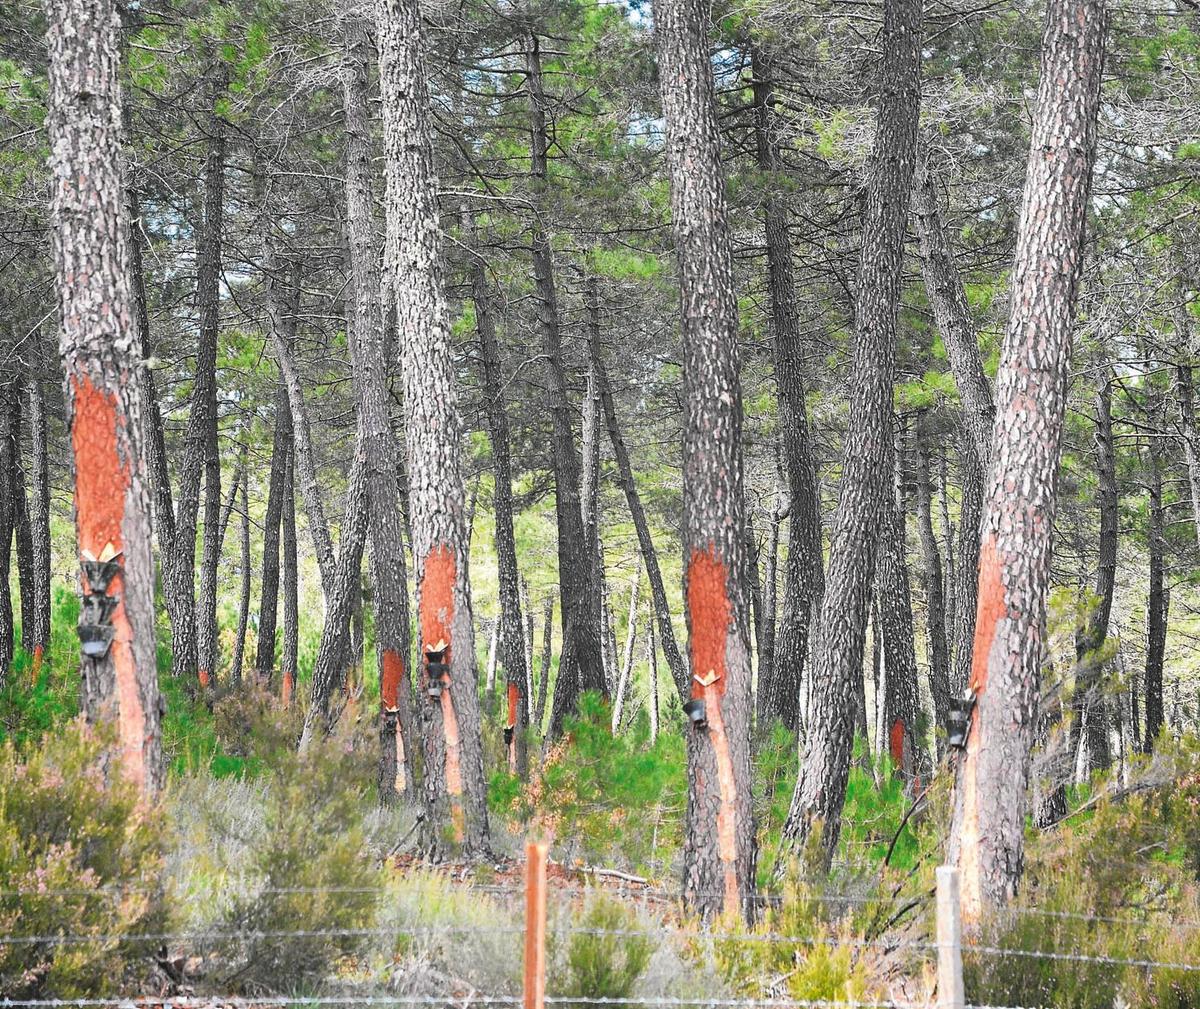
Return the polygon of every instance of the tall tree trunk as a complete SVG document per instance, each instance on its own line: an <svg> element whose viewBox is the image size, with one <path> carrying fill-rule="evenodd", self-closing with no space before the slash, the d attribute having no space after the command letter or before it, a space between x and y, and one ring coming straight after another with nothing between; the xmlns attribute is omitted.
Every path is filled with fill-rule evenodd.
<svg viewBox="0 0 1200 1009"><path fill-rule="evenodd" d="M885 668L884 721L888 750L894 768L906 783L913 783L928 766L921 726L918 676L915 652L915 638L906 554L905 520L897 495L889 495L880 516L878 557L876 575Z"/></svg>
<svg viewBox="0 0 1200 1009"><path fill-rule="evenodd" d="M780 438L790 497L789 544L784 579L783 606L776 637L769 692L759 712L781 720L791 731L798 731L800 720L800 694L812 620L820 612L824 591L821 514L812 441L809 433L804 376L804 354L796 302L786 203L774 175L780 171L778 148L773 136L774 70L765 52L755 47L751 52L755 109L755 130L758 166L769 178L763 204L776 383L778 390Z"/></svg>
<svg viewBox="0 0 1200 1009"><path fill-rule="evenodd" d="M756 856L750 772L751 672L745 558L738 325L713 79L707 40L708 11L704 0L655 0L654 15L674 234L680 273L684 381L683 524L684 580L692 677L689 705L700 706L704 718L687 731L688 794L683 864L683 899L703 916L752 914Z"/></svg>
<svg viewBox="0 0 1200 1009"><path fill-rule="evenodd" d="M1193 366L1189 363L1179 363L1176 368L1176 383L1180 420L1181 440L1187 472L1192 514L1198 543L1200 543L1200 433L1197 428L1194 400ZM1181 347L1190 347L1190 324L1186 309L1177 311L1177 331Z"/></svg>
<svg viewBox="0 0 1200 1009"><path fill-rule="evenodd" d="M34 604L35 586L33 537L27 488L27 477L24 456L24 382L19 374L13 386L11 416L12 464L10 468L12 521L17 559L19 598L21 619L21 645L27 654L32 654L34 643Z"/></svg>
<svg viewBox="0 0 1200 1009"><path fill-rule="evenodd" d="M264 528L259 616L254 663L255 680L261 685L268 686L274 676L278 617L281 524L284 505L284 487L291 443L291 419L286 390L280 381L275 398L275 424L273 438L267 501L263 523Z"/></svg>
<svg viewBox="0 0 1200 1009"><path fill-rule="evenodd" d="M951 691L960 695L969 685L971 675L978 593L978 569L980 550L980 531L983 514L984 485L987 475L969 444L967 431L963 430L960 434L964 444L960 456L962 482L959 525L957 535L958 546L955 618L953 641L954 652L950 681Z"/></svg>
<svg viewBox="0 0 1200 1009"><path fill-rule="evenodd" d="M611 387L599 340L600 333L597 327L590 330L590 358L599 386L601 402L617 467L617 473L638 538L643 563L646 571L663 653L680 696L686 698L689 693L687 668L676 640L671 612L649 524L635 483L630 456L621 431Z"/></svg>
<svg viewBox="0 0 1200 1009"><path fill-rule="evenodd" d="M380 680L380 748L379 785L381 801L387 802L398 793L416 795L408 754L412 752L414 735L409 657L411 650L407 576L396 462L399 452L391 423L384 338L384 314L380 296L380 275L376 255L368 98L368 72L371 44L365 20L355 13L343 14L344 47L342 73L346 142L346 182L347 223L354 294L354 383L365 443L371 548L370 569L374 592L375 639Z"/></svg>
<svg viewBox="0 0 1200 1009"><path fill-rule="evenodd" d="M281 555L283 608L283 621L280 664L281 676L281 701L286 708L289 704L294 691L298 669L299 621L299 592L294 484L294 446L289 446L286 465L283 498Z"/></svg>
<svg viewBox="0 0 1200 1009"><path fill-rule="evenodd" d="M537 703L534 727L539 734L543 732L546 705L549 689L549 681L552 653L553 609L554 601L552 596L548 596L544 605L543 638L540 671L540 680L537 695Z"/></svg>
<svg viewBox="0 0 1200 1009"><path fill-rule="evenodd" d="M655 619L651 617L647 619L646 632L646 648L648 672L648 704L650 728L650 740L652 744L656 741L659 730L659 704L657 650L655 636Z"/></svg>
<svg viewBox="0 0 1200 1009"><path fill-rule="evenodd" d="M491 296L483 261L477 254L471 260L472 295L482 352L484 408L491 442L494 482L495 547L498 571L502 651L506 682L505 738L509 765L523 780L528 772L528 729L530 712L528 655L531 651L531 641L527 650L524 633L519 573L515 544L509 426Z"/></svg>
<svg viewBox="0 0 1200 1009"><path fill-rule="evenodd" d="M398 342L403 349L406 430L423 434L406 440L420 645L426 660L422 685L441 684L439 697L425 699L424 740L424 781L428 816L427 847L440 853L444 848L447 827L470 855L486 853L489 837L468 562L468 533L461 459L461 421L441 263L441 244L426 75L423 63L421 17L417 0L379 0L377 10L384 120L387 236L385 260L396 305Z"/></svg>
<svg viewBox="0 0 1200 1009"><path fill-rule="evenodd" d="M547 366L548 406L552 421L552 444L557 526L561 616L564 638L554 694L550 733L554 737L561 731L564 716L574 710L580 692L592 690L606 695L600 622L600 595L581 508L581 467L572 427L560 329L551 245L539 214L532 222L532 258L534 270L536 310ZM527 38L527 82L530 98L531 170L536 200L544 202L547 186L547 133L539 40L534 33Z"/></svg>
<svg viewBox="0 0 1200 1009"><path fill-rule="evenodd" d="M240 686L242 681L246 634L248 627L252 582L250 527L248 500L248 476L244 461L240 482L240 530L239 543L240 589L237 632L231 664L231 682L236 686Z"/></svg>
<svg viewBox="0 0 1200 1009"><path fill-rule="evenodd" d="M965 752L958 765L950 858L962 871L962 907L966 921L977 922L985 906L1002 905L1015 894L1022 870L1024 830L1049 578L1056 487L1077 281L1081 265L1103 59L1106 14L1104 0L1050 0L1046 14L1040 80L1012 278L1011 311L996 389L997 408L979 568L978 607L971 684L976 696Z"/></svg>
<svg viewBox="0 0 1200 1009"><path fill-rule="evenodd" d="M15 627L10 583L13 534L12 482L11 475L16 447L11 430L12 413L11 400L16 391L15 375L0 381L0 685L7 680L15 650Z"/></svg>
<svg viewBox="0 0 1200 1009"><path fill-rule="evenodd" d="M944 735L946 731L951 693L941 557L932 522L932 482L930 468L930 432L919 429L917 435L917 463L916 480L918 523L923 559L923 575L925 588L930 689L937 725Z"/></svg>
<svg viewBox="0 0 1200 1009"><path fill-rule="evenodd" d="M890 493L891 427L896 331L909 203L915 159L920 100L922 13L921 0L885 0L878 124L864 206L856 298L853 379L849 423L843 452L842 483L832 537L830 565L814 657L814 704L799 777L783 833L793 845L802 846L815 823L821 822L824 851L832 853L838 838L853 743L854 693L861 675L866 623L873 579L878 525Z"/></svg>
<svg viewBox="0 0 1200 1009"><path fill-rule="evenodd" d="M626 640L618 680L612 720L612 730L615 734L621 726L624 700L628 691L628 684L632 671L637 625L637 611L639 596L641 571L639 567L635 572L630 591L630 602L626 633Z"/></svg>
<svg viewBox="0 0 1200 1009"><path fill-rule="evenodd" d="M1086 725L1086 765L1093 771L1106 770L1110 765L1108 699L1105 695L1102 652L1107 638L1115 585L1118 542L1119 496L1115 470L1115 452L1112 423L1112 372L1106 365L1105 374L1095 400L1097 423L1095 434L1098 483L1097 502L1100 522L1097 570L1094 594L1087 607L1086 620L1076 639L1075 710L1072 739L1079 739L1079 726Z"/></svg>
<svg viewBox="0 0 1200 1009"><path fill-rule="evenodd" d="M1149 452L1149 594L1147 618L1147 647L1144 696L1145 722L1142 747L1145 752L1151 751L1163 727L1163 684L1164 658L1169 608L1169 590L1164 585L1165 554L1166 550L1164 510L1162 496L1162 469L1161 450L1158 438L1151 434Z"/></svg>
<svg viewBox="0 0 1200 1009"><path fill-rule="evenodd" d="M219 334L220 279L222 271L223 207L225 180L225 138L215 108L222 86L219 72L212 71L211 87L214 110L209 122L208 148L204 174L203 224L198 230L196 302L199 325L195 381L180 470L180 486L175 541L178 578L193 577L201 472L204 478L204 521L199 586L196 602L196 676L201 688L208 688L215 670L217 654L216 593L220 546L217 539L221 498L217 429L218 419L216 370Z"/></svg>
<svg viewBox="0 0 1200 1009"><path fill-rule="evenodd" d="M32 658L31 674L34 681L38 678L45 653L49 646L52 620L49 458L47 432L46 408L41 375L35 372L31 376L29 386L29 421L30 425L32 493L30 504L30 521L32 540L34 590L33 611Z"/></svg>
<svg viewBox="0 0 1200 1009"><path fill-rule="evenodd" d="M115 722L123 772L145 793L155 792L164 777L160 730L161 707L155 665L154 579L149 504L138 420L141 410L135 353L138 349L127 266L126 233L121 221L119 18L111 0L47 0L50 99L48 125L51 152L53 241L61 324L59 348L64 369L74 468L76 533L82 572L82 707L89 720Z"/></svg>

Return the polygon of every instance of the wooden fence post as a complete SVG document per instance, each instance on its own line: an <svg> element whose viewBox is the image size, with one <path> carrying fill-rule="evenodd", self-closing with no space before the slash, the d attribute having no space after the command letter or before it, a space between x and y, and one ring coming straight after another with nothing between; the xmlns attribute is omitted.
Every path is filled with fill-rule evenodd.
<svg viewBox="0 0 1200 1009"><path fill-rule="evenodd" d="M541 842L529 842L526 847L526 909L524 975L524 1009L544 1009L545 998L546 896L546 871L548 844Z"/></svg>
<svg viewBox="0 0 1200 1009"><path fill-rule="evenodd" d="M961 920L959 870L953 866L940 866L936 870L937 954L938 962L937 979L938 995L937 1004L940 1009L963 1009L965 1001L961 951L962 924Z"/></svg>

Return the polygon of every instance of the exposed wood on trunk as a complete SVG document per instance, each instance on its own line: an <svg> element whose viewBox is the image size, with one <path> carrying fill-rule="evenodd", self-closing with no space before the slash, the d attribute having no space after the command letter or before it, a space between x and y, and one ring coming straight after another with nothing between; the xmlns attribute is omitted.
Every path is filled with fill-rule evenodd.
<svg viewBox="0 0 1200 1009"><path fill-rule="evenodd" d="M709 918L718 914L753 916L755 853L750 766L751 662L745 552L738 327L723 170L707 36L708 10L704 0L655 0L654 14L673 226L680 275L684 381L683 468L684 490L683 542L691 679L690 704L702 704L704 720L686 727L689 792L683 858L683 898L694 910Z"/></svg>
<svg viewBox="0 0 1200 1009"><path fill-rule="evenodd" d="M75 482L75 521L85 603L81 613L81 632L101 645L82 657L82 707L89 720L115 722L123 773L147 794L158 789L164 775L160 733L161 706L155 663L154 592L150 510L143 460L140 393L134 376L140 346L133 317L134 301L127 269L127 233L121 222L122 190L119 142L121 127L117 12L111 0L49 0L47 7L49 67L49 141L51 150L53 243L61 324L59 347L65 375Z"/></svg>
<svg viewBox="0 0 1200 1009"><path fill-rule="evenodd" d="M428 696L431 683L441 686L438 698L423 696L424 792L427 817L424 846L436 856L445 853L450 838L472 856L487 854L489 839L470 582L468 577L469 539L461 448L462 426L442 270L440 225L420 9L417 0L379 0L376 8L384 126L387 289L395 300L397 341L403 354L405 429L423 435L405 439L422 673L419 682ZM434 662L445 664L445 676Z"/></svg>
<svg viewBox="0 0 1200 1009"><path fill-rule="evenodd" d="M986 907L1004 904L1015 894L1022 870L1025 820L1050 568L1050 552L1076 288L1081 265L1103 61L1106 14L1104 0L1049 0L1045 17L1040 79L1012 277L1011 310L996 387L997 412L983 526L972 682L977 698L957 775L950 858L962 871L962 909L967 923L977 922Z"/></svg>

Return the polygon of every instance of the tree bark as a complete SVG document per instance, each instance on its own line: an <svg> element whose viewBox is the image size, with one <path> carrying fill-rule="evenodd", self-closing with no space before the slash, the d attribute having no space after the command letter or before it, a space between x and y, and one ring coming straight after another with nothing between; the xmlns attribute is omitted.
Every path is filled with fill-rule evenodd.
<svg viewBox="0 0 1200 1009"><path fill-rule="evenodd" d="M216 367L219 337L220 278L222 273L223 207L225 181L225 137L214 107L222 85L216 71L210 84L214 109L209 122L208 148L204 174L203 225L198 229L196 303L199 324L195 381L180 470L180 490L176 520L175 554L179 580L193 576L201 474L204 479L204 522L198 594L195 598L196 676L201 688L208 688L214 675L217 657L216 589L219 559L218 527L221 498L221 478L217 439L218 412Z"/></svg>
<svg viewBox="0 0 1200 1009"><path fill-rule="evenodd" d="M654 13L673 226L680 275L684 381L683 522L684 580L692 678L689 704L703 704L704 721L687 730L688 795L683 862L683 900L706 918L722 913L752 917L756 857L750 772L751 672L745 556L738 329L724 179L707 36L708 12L704 0L655 0Z"/></svg>
<svg viewBox="0 0 1200 1009"><path fill-rule="evenodd" d="M247 484L248 476L244 461L240 483L240 530L239 543L240 589L237 632L231 664L231 681L236 687L242 684L245 641L248 627L252 582L250 527Z"/></svg>
<svg viewBox="0 0 1200 1009"><path fill-rule="evenodd" d="M41 375L34 373L29 379L29 414L31 450L31 470L33 491L30 502L30 520L32 539L34 589L31 675L34 682L38 680L45 652L49 648L52 620L49 457L48 446L46 408Z"/></svg>
<svg viewBox="0 0 1200 1009"><path fill-rule="evenodd" d="M281 525L284 506L284 488L291 445L291 419L286 390L281 381L277 389L274 408L275 418L267 501L263 523L264 527L259 617L254 663L255 680L261 685L269 687L274 677L278 618Z"/></svg>
<svg viewBox="0 0 1200 1009"><path fill-rule="evenodd" d="M532 258L534 270L536 310L547 366L548 406L552 421L552 444L557 526L561 616L564 638L554 693L550 732L553 737L561 732L564 717L575 708L579 694L590 690L607 694L603 667L599 592L581 508L581 465L572 429L551 248L540 214L532 222ZM547 131L545 117L546 99L543 86L539 40L532 32L527 39L527 82L530 98L531 170L535 199L544 202L547 185Z"/></svg>
<svg viewBox="0 0 1200 1009"><path fill-rule="evenodd" d="M653 617L647 619L646 632L646 648L648 672L648 704L650 728L650 740L652 744L656 741L659 730L659 704L657 650L655 638L655 621Z"/></svg>
<svg viewBox="0 0 1200 1009"><path fill-rule="evenodd" d="M980 552L980 531L983 514L984 485L987 475L968 442L969 436L964 429L960 435L964 443L960 453L961 469L961 498L958 534L957 578L955 588L954 660L951 672L950 685L953 693L961 694L970 683L978 593L978 568Z"/></svg>
<svg viewBox="0 0 1200 1009"><path fill-rule="evenodd" d="M379 271L376 254L368 98L368 72L371 44L365 20L355 13L343 13L344 44L342 74L346 143L346 182L347 223L354 296L354 384L365 444L371 549L370 568L374 592L375 639L380 680L380 740L379 795L385 803L398 794L416 795L408 754L413 751L413 729L410 658L411 650L407 575L396 465L399 451L391 423Z"/></svg>
<svg viewBox="0 0 1200 1009"><path fill-rule="evenodd" d="M637 611L639 596L641 571L639 567L636 571L630 590L630 603L627 624L625 645L618 680L612 720L612 730L614 734L619 730L622 720L624 701L627 694L629 681L632 671L637 625Z"/></svg>
<svg viewBox="0 0 1200 1009"><path fill-rule="evenodd" d="M468 561L466 493L461 467L461 421L441 263L441 243L426 74L423 62L421 17L417 0L378 0L377 13L384 119L387 234L385 260L391 293L395 297L398 342L403 349L404 394L406 429L423 435L406 439L420 650L428 658L421 681L427 690L439 671L434 661L444 662L447 675L439 697L424 699L424 777L428 827L426 847L438 854L444 853L447 830L469 855L482 855L488 850L489 836Z"/></svg>
<svg viewBox="0 0 1200 1009"><path fill-rule="evenodd" d="M281 648L281 700L285 708L290 704L295 685L298 668L298 639L299 631L298 598L299 592L294 484L294 446L289 445L284 481L281 548L282 563L283 626Z"/></svg>
<svg viewBox="0 0 1200 1009"><path fill-rule="evenodd" d="M932 516L932 482L930 470L930 440L932 433L919 427L917 435L917 463L916 480L918 523L923 559L923 573L926 598L927 631L930 689L937 726L944 736L947 731L951 691L941 557L933 527Z"/></svg>
<svg viewBox="0 0 1200 1009"><path fill-rule="evenodd" d="M80 628L90 653L82 656L82 708L90 721L115 721L123 773L145 793L155 792L163 779L160 727L161 707L155 666L154 591L150 513L141 446L141 405L136 373L140 346L133 319L133 298L127 270L126 232L121 220L119 19L112 0L47 0L50 102L48 124L51 155L53 242L61 323L59 348L64 370L75 478L75 518L84 597Z"/></svg>
<svg viewBox="0 0 1200 1009"><path fill-rule="evenodd" d="M776 636L769 693L759 711L781 720L793 733L799 730L801 688L812 620L820 612L825 588L822 549L822 528L815 462L808 422L804 376L804 352L796 303L787 207L775 177L780 170L778 147L773 137L774 71L763 49L751 49L758 168L767 175L767 190L764 196L764 219L776 383L778 391L780 439L790 498L789 545L784 577L783 605Z"/></svg>
<svg viewBox="0 0 1200 1009"><path fill-rule="evenodd" d="M1163 502L1161 449L1157 438L1151 435L1149 451L1149 594L1147 620L1147 652L1144 679L1145 730L1142 739L1142 752L1151 752L1163 726L1163 682L1164 660L1170 597L1169 590L1164 585L1165 551L1165 520Z"/></svg>
<svg viewBox="0 0 1200 1009"><path fill-rule="evenodd" d="M10 583L13 535L12 481L11 475L16 447L11 430L11 400L15 392L15 375L0 381L0 686L6 681L13 661L15 649L15 626Z"/></svg>
<svg viewBox="0 0 1200 1009"><path fill-rule="evenodd" d="M610 381L599 340L599 328L593 328L589 334L595 338L590 341L591 360L599 386L601 403L617 467L617 473L638 538L643 563L645 567L662 649L674 682L681 698L686 698L689 692L687 667L678 646L654 541L634 478L630 456L621 431Z"/></svg>
<svg viewBox="0 0 1200 1009"><path fill-rule="evenodd" d="M983 527L971 686L976 696L965 752L958 766L950 858L962 871L962 910L968 923L978 922L984 908L1004 904L1015 894L1022 870L1024 830L1050 568L1056 478L1065 404L1076 286L1081 266L1103 59L1106 14L1104 0L1050 0L1046 12L1040 79L1012 278L1011 311L997 384L997 413Z"/></svg>
<svg viewBox="0 0 1200 1009"><path fill-rule="evenodd" d="M528 654L524 633L519 573L515 544L509 423L503 392L504 386L490 292L484 262L476 253L471 260L472 299L474 303L477 329L482 351L484 408L491 442L494 483L495 546L498 571L502 651L506 682L505 740L509 767L523 780L528 772L528 729L530 714Z"/></svg>
<svg viewBox="0 0 1200 1009"><path fill-rule="evenodd" d="M1188 479L1191 507L1197 540L1200 544L1200 449L1200 434L1197 429L1194 398L1193 366L1189 363L1179 363L1176 368L1176 383L1178 404L1180 413L1180 433ZM1177 331L1182 341L1190 339L1190 326L1185 309L1177 313ZM1188 347L1189 343L1181 342L1181 346Z"/></svg>
<svg viewBox="0 0 1200 1009"><path fill-rule="evenodd" d="M1112 405L1112 373L1106 366L1104 378L1095 400L1097 419L1095 437L1098 484L1097 501L1100 522L1097 571L1094 594L1088 605L1085 623L1076 640L1075 719L1072 724L1072 741L1078 741L1080 725L1086 726L1086 764L1093 771L1106 770L1111 764L1108 706L1103 679L1103 649L1107 638L1115 585L1118 543L1119 495L1115 470L1116 463L1111 411Z"/></svg>
<svg viewBox="0 0 1200 1009"><path fill-rule="evenodd" d="M13 531L17 558L19 599L21 619L21 646L28 655L32 655L34 646L35 586L33 536L27 487L27 477L24 459L24 377L18 374L12 387L10 436L12 443L12 463L9 469Z"/></svg>
<svg viewBox="0 0 1200 1009"><path fill-rule="evenodd" d="M553 609L554 601L552 596L548 596L544 605L543 636L539 686L538 690L536 714L534 721L534 726L539 735L543 732L546 705L549 689L549 678L552 656Z"/></svg>
<svg viewBox="0 0 1200 1009"><path fill-rule="evenodd" d="M818 683L798 780L783 835L800 850L815 824L820 822L824 852L831 855L838 838L853 744L854 693L861 678L865 631L874 572L879 522L890 493L891 425L897 317L902 276L903 253L916 151L920 98L922 11L920 0L885 0L878 124L865 200L855 308L854 362L849 425L843 450L842 483L832 538L830 565L815 651L814 683Z"/></svg>

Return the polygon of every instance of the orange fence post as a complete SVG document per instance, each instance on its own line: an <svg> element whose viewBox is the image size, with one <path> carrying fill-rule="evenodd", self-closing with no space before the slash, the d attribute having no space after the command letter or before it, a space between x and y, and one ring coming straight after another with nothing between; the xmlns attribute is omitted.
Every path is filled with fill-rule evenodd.
<svg viewBox="0 0 1200 1009"><path fill-rule="evenodd" d="M545 997L546 899L546 871L548 844L541 842L529 842L526 847L526 912L524 978L524 1009L544 1009Z"/></svg>

